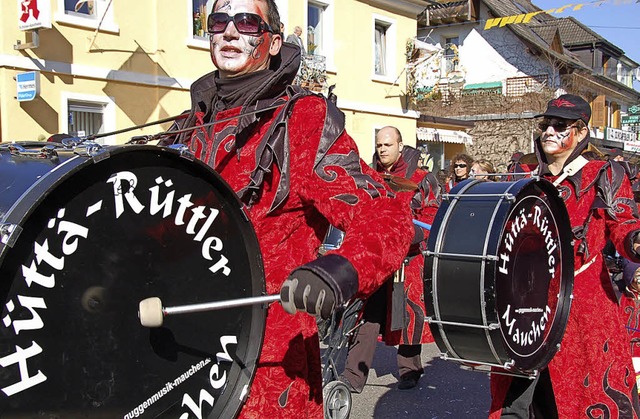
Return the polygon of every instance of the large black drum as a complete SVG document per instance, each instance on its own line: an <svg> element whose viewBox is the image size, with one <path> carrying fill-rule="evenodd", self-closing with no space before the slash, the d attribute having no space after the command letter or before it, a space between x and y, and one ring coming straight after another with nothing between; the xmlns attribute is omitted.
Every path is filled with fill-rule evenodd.
<svg viewBox="0 0 640 419"><path fill-rule="evenodd" d="M46 417L51 418L135 418L139 417L212 418L236 416L249 392L264 334L265 308L259 306L239 307L214 312L187 314L166 319L162 328L153 329L142 328L137 316L139 301L149 297L160 297L168 306L261 296L264 292L263 266L255 233L235 194L216 173L184 151L152 146L102 147L88 144L71 150L59 146L39 144L0 145L0 298L3 303L0 343L0 418Z"/></svg>
<svg viewBox="0 0 640 419"><path fill-rule="evenodd" d="M571 246L572 234L567 210L555 187L545 180L524 179L514 182L491 182L476 180L463 182L446 195L434 221L428 243L428 251L425 266L425 292L431 330L443 357L479 368L488 367L530 377L548 364L559 348L568 319L573 285L573 252Z"/></svg>

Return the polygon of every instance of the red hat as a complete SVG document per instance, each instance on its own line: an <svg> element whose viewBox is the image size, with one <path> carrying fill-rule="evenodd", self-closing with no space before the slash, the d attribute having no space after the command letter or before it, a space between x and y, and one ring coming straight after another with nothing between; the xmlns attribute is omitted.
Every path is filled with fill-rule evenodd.
<svg viewBox="0 0 640 419"><path fill-rule="evenodd" d="M582 119L587 125L591 116L591 107L582 97L569 94L565 94L548 102L546 111L542 114L537 115L534 117L553 117L571 120L575 120Z"/></svg>

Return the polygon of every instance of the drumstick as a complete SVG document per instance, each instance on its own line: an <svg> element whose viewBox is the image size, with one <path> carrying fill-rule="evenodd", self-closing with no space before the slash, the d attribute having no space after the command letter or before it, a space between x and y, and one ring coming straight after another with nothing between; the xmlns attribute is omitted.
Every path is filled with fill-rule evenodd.
<svg viewBox="0 0 640 419"><path fill-rule="evenodd" d="M270 295L212 302L169 307L162 307L162 301L157 297L153 297L142 300L139 304L139 310L138 315L142 326L147 327L154 328L162 326L164 316L179 314L202 312L267 303L280 301L280 294L276 295Z"/></svg>

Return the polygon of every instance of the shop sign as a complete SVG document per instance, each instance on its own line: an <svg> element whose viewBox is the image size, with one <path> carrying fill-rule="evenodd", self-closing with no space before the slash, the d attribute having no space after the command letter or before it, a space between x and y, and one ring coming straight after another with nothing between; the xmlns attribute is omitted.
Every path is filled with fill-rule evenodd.
<svg viewBox="0 0 640 419"><path fill-rule="evenodd" d="M52 28L51 17L51 0L17 0L18 10L18 28L21 30L26 31L44 28Z"/></svg>
<svg viewBox="0 0 640 419"><path fill-rule="evenodd" d="M629 141L633 141L637 140L637 133L629 131L625 131L618 129L606 127L605 131L605 135L604 139L608 141L621 142Z"/></svg>
<svg viewBox="0 0 640 419"><path fill-rule="evenodd" d="M18 73L16 77L17 87L17 100L20 102L26 101L30 101L34 99L39 95L40 91L40 73L37 71Z"/></svg>
<svg viewBox="0 0 640 419"><path fill-rule="evenodd" d="M624 146L624 151L640 154L640 141L632 141L634 142L625 141Z"/></svg>

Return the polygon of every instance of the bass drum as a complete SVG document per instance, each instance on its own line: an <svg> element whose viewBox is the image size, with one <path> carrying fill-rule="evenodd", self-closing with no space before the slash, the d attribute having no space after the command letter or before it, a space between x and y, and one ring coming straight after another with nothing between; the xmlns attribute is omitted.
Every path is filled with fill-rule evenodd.
<svg viewBox="0 0 640 419"><path fill-rule="evenodd" d="M571 246L572 234L567 210L555 187L545 180L524 179L514 182L491 182L476 180L463 182L445 196L434 221L428 242L428 250L425 265L425 291L431 331L444 358L481 368L487 367L527 376L536 375L538 370L546 366L558 350L568 320L573 284L573 252Z"/></svg>
<svg viewBox="0 0 640 419"><path fill-rule="evenodd" d="M168 317L160 329L142 328L137 315L139 301L156 295L169 306L261 296L264 292L263 267L256 236L233 191L215 172L188 154L175 149L151 146L102 147L89 144L70 150L60 146L38 144L0 146L0 272L3 307L0 343L0 418L48 417L67 418L99 417L120 418L148 417L207 418L235 417L248 393L262 343L266 315L264 307L254 306Z"/></svg>

